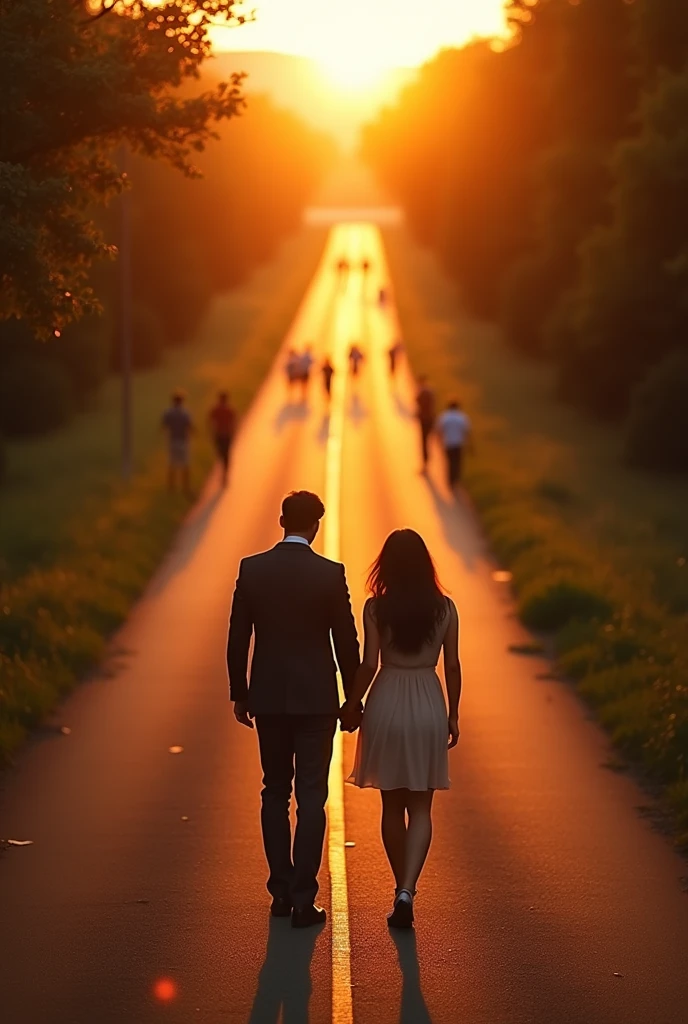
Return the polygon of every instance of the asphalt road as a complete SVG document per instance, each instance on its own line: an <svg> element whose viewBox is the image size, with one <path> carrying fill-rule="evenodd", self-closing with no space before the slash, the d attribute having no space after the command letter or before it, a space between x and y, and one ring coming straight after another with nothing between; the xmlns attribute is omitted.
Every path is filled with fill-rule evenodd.
<svg viewBox="0 0 688 1024"><path fill-rule="evenodd" d="M57 715L72 733L44 730L0 781L0 837L33 840L33 845L7 849L0 858L0 1017L4 1024L145 1024L155 1021L260 1024L398 1024L686 1024L688 1020L688 898L681 880L688 868L638 810L650 801L629 779L604 767L611 757L606 741L566 686L550 679L545 661L509 652L524 638L505 587L497 582L469 505L447 494L438 452L428 478L420 476L411 384L405 365L391 383L385 353L397 330L394 308L378 308L377 286L388 281L380 238L373 226L342 225L334 229L322 263L286 342L334 355L339 373L331 414L316 375L305 403L288 394L280 362L264 386L242 428L226 492L212 479L169 556L114 644L106 670L75 693ZM418 895L416 934L391 937L385 923L393 885L378 839L378 794L343 788L348 898L342 908L342 872L339 868L334 967L331 922L320 932L294 933L285 921L270 922L258 818L260 775L254 734L232 722L223 663L226 622L239 558L277 541L280 497L295 486L337 497L322 542L345 561L357 611L362 608L365 571L390 529L406 524L422 531L460 612L465 679L461 741L451 760L453 789L436 798L435 840ZM345 353L353 340L360 341L367 356L359 380L345 379ZM355 268L340 282L332 264L344 252ZM331 905L327 855L322 874L321 901ZM341 756L345 774L353 761L353 741L347 736ZM373 261L367 278L359 268L364 254ZM331 856L344 836L329 839Z"/></svg>

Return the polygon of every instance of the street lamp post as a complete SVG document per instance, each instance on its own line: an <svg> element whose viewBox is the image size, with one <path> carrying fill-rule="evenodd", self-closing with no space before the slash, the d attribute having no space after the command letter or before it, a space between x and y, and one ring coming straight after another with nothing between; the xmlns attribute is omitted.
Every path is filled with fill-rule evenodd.
<svg viewBox="0 0 688 1024"><path fill-rule="evenodd" d="M132 474L132 391L131 368L132 308L131 227L131 202L129 190L124 188L120 197L119 289L119 334L121 381L121 471L124 481L129 480ZM128 165L128 156L126 144L120 146L119 163L122 174L126 176Z"/></svg>

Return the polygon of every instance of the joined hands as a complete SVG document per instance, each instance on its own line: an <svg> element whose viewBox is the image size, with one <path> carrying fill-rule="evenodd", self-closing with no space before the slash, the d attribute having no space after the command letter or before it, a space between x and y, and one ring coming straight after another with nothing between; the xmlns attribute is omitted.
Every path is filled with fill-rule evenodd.
<svg viewBox="0 0 688 1024"><path fill-rule="evenodd" d="M360 726L363 714L363 708L360 702L354 703L347 700L340 710L340 720L341 730L351 733L355 732Z"/></svg>

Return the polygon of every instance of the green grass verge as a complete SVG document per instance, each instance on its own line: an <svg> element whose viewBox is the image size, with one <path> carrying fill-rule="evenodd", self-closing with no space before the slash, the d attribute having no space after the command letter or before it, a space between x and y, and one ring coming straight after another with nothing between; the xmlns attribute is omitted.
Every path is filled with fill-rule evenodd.
<svg viewBox="0 0 688 1024"><path fill-rule="evenodd" d="M102 656L107 638L122 621L161 560L189 506L187 499L165 492L165 454L159 425L161 413L175 387L184 386L192 412L201 427L211 398L219 387L228 387L239 410L245 411L271 364L323 251L325 232L313 230L302 232L284 244L275 260L255 274L247 286L215 299L192 346L169 353L163 367L135 377L134 396L135 475L126 487L119 480L119 390L117 380L109 381L95 408L62 431L44 439L8 445L8 470L0 495L0 759L7 759L27 733ZM199 487L213 463L212 447L201 428L194 446L193 476Z"/></svg>
<svg viewBox="0 0 688 1024"><path fill-rule="evenodd" d="M431 376L441 399L460 396L476 427L476 454L467 464L466 482L496 557L511 570L521 618L531 629L553 634L559 667L576 685L629 759L660 784L677 820L680 843L688 841L688 482L642 475L623 466L621 432L594 422L554 399L552 371L546 364L527 360L507 348L495 327L473 321L460 311L452 288L431 256L413 243L404 229L387 229L385 238L406 346L415 369Z"/></svg>

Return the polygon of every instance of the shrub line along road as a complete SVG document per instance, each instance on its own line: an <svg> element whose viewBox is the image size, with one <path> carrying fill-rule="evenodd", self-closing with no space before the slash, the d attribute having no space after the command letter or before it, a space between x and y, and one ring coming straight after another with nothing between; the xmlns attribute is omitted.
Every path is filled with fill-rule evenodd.
<svg viewBox="0 0 688 1024"><path fill-rule="evenodd" d="M333 438L319 380L313 381L306 407L288 400L280 365L265 382L238 439L230 488L221 494L212 479L164 564L115 641L109 670L74 693L58 715L71 734L43 731L1 781L0 836L34 841L32 846L7 849L0 860L0 1009L7 1024L139 1024L152 1021L277 1024L282 1009L285 1024L355 1020L356 1024L552 1024L684 1024L688 1019L688 900L679 882L687 867L637 812L648 801L629 779L606 770L608 744L569 689L547 678L547 663L509 653L509 645L525 641L507 592L491 579L492 566L468 506L449 497L437 463L427 480L419 475L411 382L405 372L390 386L385 351L396 330L395 313L377 309L374 295L386 276L379 232L369 224L334 227L325 255L286 343L313 343L318 355L334 354L341 366L349 341L360 340L367 356L359 385L342 387L341 503L330 511L359 615L366 569L390 528L408 524L423 532L461 614L465 685L460 746L452 757L453 790L436 798L435 841L417 900L417 934L390 937L384 924L393 888L378 838L378 794L345 788L337 810L345 812L323 862L321 900L329 908L333 867L336 942L333 968L332 920L321 933L293 933L284 921L270 922L258 817L260 775L254 734L233 724L227 699L224 663L226 621L239 558L278 540L278 501L293 486L331 494ZM357 269L340 285L332 264L343 251L355 264L366 254L374 264L368 281ZM344 774L352 764L354 740L346 736L340 754Z"/></svg>

